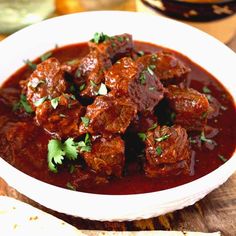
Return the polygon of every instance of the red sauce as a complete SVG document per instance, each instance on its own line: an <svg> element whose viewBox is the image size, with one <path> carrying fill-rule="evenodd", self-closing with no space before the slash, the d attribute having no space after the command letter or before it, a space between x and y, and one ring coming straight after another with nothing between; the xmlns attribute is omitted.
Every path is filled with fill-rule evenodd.
<svg viewBox="0 0 236 236"><path fill-rule="evenodd" d="M224 163L219 157L220 154L226 159L230 158L235 150L236 130L236 124L235 120L236 114L235 106L231 96L225 88L211 75L202 68L184 56L179 53L169 50L188 65L192 70L190 73L188 82L191 87L201 92L205 85L211 91L209 95L217 99L219 114L214 118L208 120L208 124L212 129L212 138L216 144L215 146L204 143L191 144L192 154L192 161L191 168L192 172L190 176L180 175L176 177L154 178L150 178L146 177L137 164L131 161L127 162L126 167L125 175L122 179L114 178L108 184L96 185L92 184L78 190L86 192L105 194L130 194L151 192L170 188L190 182L203 176L211 172L216 169ZM62 170L57 174L50 172L47 166L47 144L51 137L43 129L35 125L32 117L28 116L20 116L16 117L5 101L5 96L0 96L0 153L3 158L22 171L38 179L58 186L65 187L70 180L70 173L66 170ZM20 152L21 155L17 154L17 148L16 146L15 156L11 156L10 152L5 151L11 148L10 144L2 139L2 134L9 124L17 121L27 121L34 128L27 140L27 150L25 150L26 156L22 154L24 150ZM88 47L86 43L82 43L55 49L52 54L62 62L84 56L88 51ZM20 92L19 81L25 79L30 74L30 70L25 66L12 75L4 84L1 89L1 95L9 89L15 91L18 97ZM135 46L138 52L140 50L147 52L155 52L164 48L152 44L141 42L135 42ZM200 134L194 133L189 135L198 138ZM133 142L131 138L128 142Z"/></svg>

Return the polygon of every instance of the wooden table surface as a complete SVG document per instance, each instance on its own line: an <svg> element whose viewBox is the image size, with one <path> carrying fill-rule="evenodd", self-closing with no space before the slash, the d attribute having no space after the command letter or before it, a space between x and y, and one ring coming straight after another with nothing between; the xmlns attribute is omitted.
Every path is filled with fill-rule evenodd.
<svg viewBox="0 0 236 236"><path fill-rule="evenodd" d="M196 204L166 215L146 220L141 220L129 222L104 222L85 220L84 219L67 216L63 214L58 213L39 205L9 186L4 180L0 178L0 195L10 196L28 203L56 216L79 228L88 229L124 230L152 230L156 229L177 230L199 231L208 232L221 231L223 236L232 236L236 235L236 173L230 177L227 182L220 187L209 194L203 199L196 203ZM69 13L77 11L81 8L77 1L73 0L57 0L57 11L61 14ZM128 0L125 6L122 6L121 10L135 10L134 0ZM236 35L233 40L227 45L236 51ZM0 35L0 40L5 37Z"/></svg>

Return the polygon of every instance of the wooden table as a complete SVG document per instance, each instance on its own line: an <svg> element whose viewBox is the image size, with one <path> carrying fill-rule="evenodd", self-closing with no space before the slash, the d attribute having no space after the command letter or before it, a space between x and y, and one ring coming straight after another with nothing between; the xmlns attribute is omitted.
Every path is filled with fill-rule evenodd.
<svg viewBox="0 0 236 236"><path fill-rule="evenodd" d="M104 222L85 220L84 219L67 216L63 214L58 213L39 205L9 186L4 180L0 178L0 195L10 196L31 204L66 221L74 225L79 228L88 229L122 230L152 230L156 229L197 231L208 232L221 231L223 236L232 236L236 235L236 172L227 182L194 205L178 211L162 216L146 220L142 220L127 222ZM57 2L58 13L63 14L77 11L81 8L75 0L58 1ZM135 10L134 0L126 2L126 9ZM236 37L227 45L236 51ZM0 39L3 38L0 34Z"/></svg>

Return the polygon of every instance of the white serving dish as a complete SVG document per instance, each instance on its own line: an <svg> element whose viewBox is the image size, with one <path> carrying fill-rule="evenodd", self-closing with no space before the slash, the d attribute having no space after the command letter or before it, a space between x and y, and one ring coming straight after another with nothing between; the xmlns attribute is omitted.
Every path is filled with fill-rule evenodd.
<svg viewBox="0 0 236 236"><path fill-rule="evenodd" d="M0 42L0 65L1 67L0 78L1 83L5 80L20 67L24 65L23 60L28 59L33 59L42 54L46 51L54 48L56 44L60 46L80 42L89 41L95 32L103 32L109 35L113 35L126 32L132 34L135 40L150 42L179 51L207 70L221 81L236 100L236 73L235 69L236 61L236 54L218 40L192 27L176 21L143 13L101 11L99 12L87 12L63 16L51 19L26 28L14 34ZM68 214L94 220L123 221L153 217L185 207L194 203L222 184L233 174L236 169L236 156L234 152L233 157L219 168L207 175L190 183L181 186L166 190L144 194L124 195L111 195L91 194L72 191L47 184L31 177L14 168L0 157L0 176L6 180L8 184L35 201L51 209Z"/></svg>

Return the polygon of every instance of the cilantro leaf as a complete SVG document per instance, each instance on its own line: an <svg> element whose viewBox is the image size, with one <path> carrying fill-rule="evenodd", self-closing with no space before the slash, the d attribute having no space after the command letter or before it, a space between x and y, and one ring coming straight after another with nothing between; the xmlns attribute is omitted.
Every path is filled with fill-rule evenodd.
<svg viewBox="0 0 236 236"><path fill-rule="evenodd" d="M14 104L13 109L13 111L15 111L21 108L22 108L28 113L33 113L33 111L30 105L27 100L25 95L23 94L21 94L20 97L20 101L18 103Z"/></svg>
<svg viewBox="0 0 236 236"><path fill-rule="evenodd" d="M167 135L164 135L158 138L155 138L156 141L159 142L163 141L169 138L170 134L165 134Z"/></svg>
<svg viewBox="0 0 236 236"><path fill-rule="evenodd" d="M60 98L58 97L52 99L51 99L50 103L51 101L51 105L55 110L59 104L59 102Z"/></svg>
<svg viewBox="0 0 236 236"><path fill-rule="evenodd" d="M138 133L138 137L143 141L145 141L147 137L148 136L144 133Z"/></svg>
<svg viewBox="0 0 236 236"><path fill-rule="evenodd" d="M52 56L52 52L48 52L44 54L40 57L41 61L42 62L46 60Z"/></svg>
<svg viewBox="0 0 236 236"><path fill-rule="evenodd" d="M47 98L47 96L43 97L34 102L34 105L37 107L41 105Z"/></svg>
<svg viewBox="0 0 236 236"><path fill-rule="evenodd" d="M89 118L85 117L81 117L81 119L85 127L88 127L90 120Z"/></svg>
<svg viewBox="0 0 236 236"><path fill-rule="evenodd" d="M74 141L73 138L69 138L63 143L59 140L57 140L53 139L49 141L48 146L48 164L49 170L50 170L55 173L57 173L57 166L58 164L62 164L62 161L65 159L72 160L76 160L78 156L78 151L79 143Z"/></svg>
<svg viewBox="0 0 236 236"><path fill-rule="evenodd" d="M98 44L105 41L105 40L110 39L110 37L102 32L100 33L96 32L93 37L94 38L89 41L96 43L97 44Z"/></svg>
<svg viewBox="0 0 236 236"><path fill-rule="evenodd" d="M159 145L156 149L156 153L158 156L162 154L162 149Z"/></svg>
<svg viewBox="0 0 236 236"><path fill-rule="evenodd" d="M90 137L88 133L87 132L84 140L85 141L80 141L78 144L79 149L80 147L80 152L91 152L91 144Z"/></svg>
<svg viewBox="0 0 236 236"><path fill-rule="evenodd" d="M98 94L101 95L107 95L108 91L106 85L103 83L102 82L98 91Z"/></svg>
<svg viewBox="0 0 236 236"><path fill-rule="evenodd" d="M24 62L31 70L35 70L37 68L37 64L34 63L28 59L26 60L24 60Z"/></svg>
<svg viewBox="0 0 236 236"><path fill-rule="evenodd" d="M71 160L73 160L77 159L78 153L78 143L73 140L73 138L68 138L64 143L63 147L63 151L64 151L67 158Z"/></svg>
<svg viewBox="0 0 236 236"><path fill-rule="evenodd" d="M53 139L49 141L48 146L48 166L51 171L55 173L57 173L57 169L56 165L58 164L62 164L62 162L64 159L65 152L63 151L62 144L59 140L58 140Z"/></svg>

